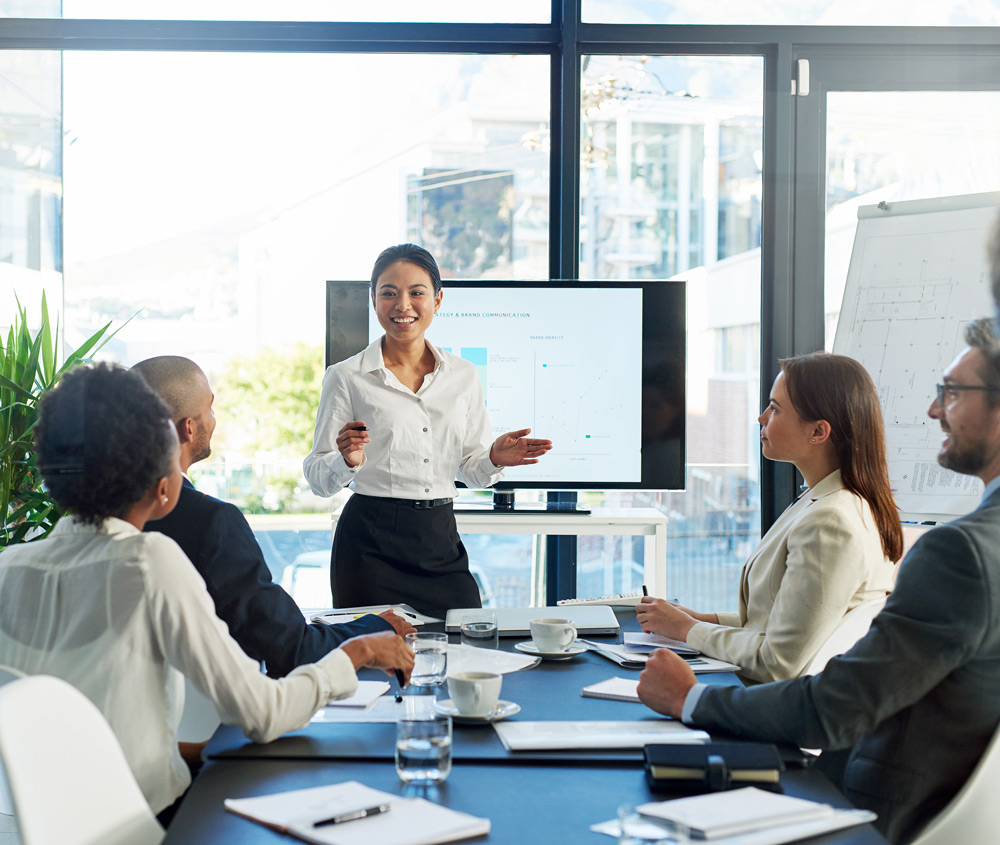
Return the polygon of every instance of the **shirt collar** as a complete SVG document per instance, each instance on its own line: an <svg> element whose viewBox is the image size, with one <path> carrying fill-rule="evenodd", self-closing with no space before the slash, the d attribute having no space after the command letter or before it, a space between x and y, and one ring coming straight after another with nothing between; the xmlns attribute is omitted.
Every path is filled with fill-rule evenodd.
<svg viewBox="0 0 1000 845"><path fill-rule="evenodd" d="M372 372L385 371L385 367L381 344L382 335L366 347L361 354L361 366L363 372ZM436 360L434 371L450 368L451 364L446 355L429 341L424 341Z"/></svg>
<svg viewBox="0 0 1000 845"><path fill-rule="evenodd" d="M982 498L984 502L987 499L1000 488L1000 476L996 476L985 488Z"/></svg>
<svg viewBox="0 0 1000 845"><path fill-rule="evenodd" d="M843 486L841 470L838 468L815 484L815 486L804 492L802 496L808 496L812 502L820 498L844 488Z"/></svg>
<svg viewBox="0 0 1000 845"><path fill-rule="evenodd" d="M96 536L102 534L111 536L135 534L140 533L136 527L128 522L115 517L107 517L100 523L96 525L85 523L72 516L66 516L59 521L53 530L51 536L67 536L71 535L82 536Z"/></svg>

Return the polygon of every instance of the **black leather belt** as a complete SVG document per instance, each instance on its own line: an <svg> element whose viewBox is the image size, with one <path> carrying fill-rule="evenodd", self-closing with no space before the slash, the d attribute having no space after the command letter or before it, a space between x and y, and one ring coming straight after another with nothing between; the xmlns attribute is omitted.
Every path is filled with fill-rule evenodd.
<svg viewBox="0 0 1000 845"><path fill-rule="evenodd" d="M415 509L430 509L446 505L453 502L453 498L441 498L426 500L414 500L389 497L364 496L364 494L354 494L357 495L362 495L367 498L409 506Z"/></svg>
<svg viewBox="0 0 1000 845"><path fill-rule="evenodd" d="M437 498L439 499L423 500L400 500L411 505L416 509L429 509L434 508L452 503L453 499L449 498Z"/></svg>

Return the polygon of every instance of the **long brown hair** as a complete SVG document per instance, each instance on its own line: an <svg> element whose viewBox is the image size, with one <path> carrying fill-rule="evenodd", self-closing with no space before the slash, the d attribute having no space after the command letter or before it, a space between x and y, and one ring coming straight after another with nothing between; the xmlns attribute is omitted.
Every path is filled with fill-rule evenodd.
<svg viewBox="0 0 1000 845"><path fill-rule="evenodd" d="M808 422L826 420L831 426L831 440L836 451L845 488L865 499L871 508L886 557L895 562L901 557L903 547L902 528L889 483L883 419L876 389L870 376L861 364L849 357L819 352L779 360L789 397L798 415Z"/></svg>

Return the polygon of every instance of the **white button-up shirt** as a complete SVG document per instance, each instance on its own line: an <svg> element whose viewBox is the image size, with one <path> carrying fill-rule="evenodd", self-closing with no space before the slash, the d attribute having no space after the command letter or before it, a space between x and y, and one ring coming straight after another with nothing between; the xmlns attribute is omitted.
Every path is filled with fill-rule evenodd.
<svg viewBox="0 0 1000 845"><path fill-rule="evenodd" d="M348 655L337 649L317 663L297 668L277 682L261 674L258 664L243 653L215 612L214 605L200 576L174 541L158 533L143 533L125 521L109 517L101 526L90 526L65 517L46 540L6 548L0 558L0 663L30 674L45 674L62 678L87 695L107 718L151 808L157 813L173 803L190 784L190 773L178 752L176 732L184 701L183 672L215 705L224 723L240 725L250 738L265 743L290 730L302 728L322 705L355 692L358 680Z"/></svg>
<svg viewBox="0 0 1000 845"><path fill-rule="evenodd" d="M384 366L380 337L362 352L327 369L323 383L312 452L304 459L303 470L313 492L320 496L331 496L346 485L365 495L409 499L454 498L456 473L469 487L489 487L501 478L504 472L493 465L488 454L493 440L476 366L428 343L436 364L415 394ZM349 468L336 446L336 436L345 423L355 420L365 421L370 439L361 466Z"/></svg>

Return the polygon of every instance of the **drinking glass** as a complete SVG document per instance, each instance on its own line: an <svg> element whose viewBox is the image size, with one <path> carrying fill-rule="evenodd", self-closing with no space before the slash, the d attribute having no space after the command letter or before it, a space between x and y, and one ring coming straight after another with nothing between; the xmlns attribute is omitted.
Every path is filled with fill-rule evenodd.
<svg viewBox="0 0 1000 845"><path fill-rule="evenodd" d="M483 609L464 613L461 622L461 644L483 648L498 648L498 628L496 614L494 610Z"/></svg>
<svg viewBox="0 0 1000 845"><path fill-rule="evenodd" d="M618 808L617 813L619 824L619 845L685 845L690 842L687 829L683 825L671 826L669 829L651 820L644 818L632 804L623 804Z"/></svg>
<svg viewBox="0 0 1000 845"><path fill-rule="evenodd" d="M406 644L414 651L414 665L411 675L410 684L416 686L433 686L443 684L446 676L447 660L447 633L418 632L405 635Z"/></svg>
<svg viewBox="0 0 1000 845"><path fill-rule="evenodd" d="M428 713L420 718L402 717L397 723L397 734L395 752L395 763L398 776L404 783L425 784L442 783L450 774L452 757L452 719L448 716L436 713Z"/></svg>

